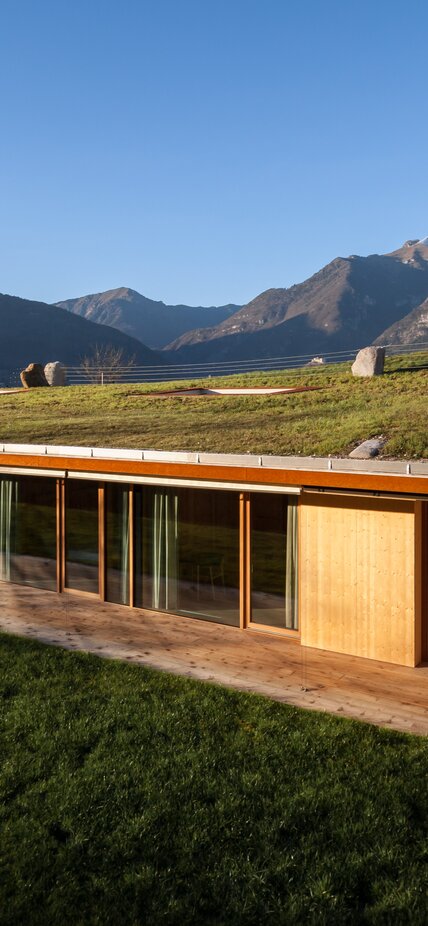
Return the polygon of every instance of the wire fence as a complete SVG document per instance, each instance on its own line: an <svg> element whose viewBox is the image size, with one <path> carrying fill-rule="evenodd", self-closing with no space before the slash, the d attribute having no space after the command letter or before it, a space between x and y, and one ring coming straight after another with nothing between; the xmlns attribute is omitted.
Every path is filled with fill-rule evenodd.
<svg viewBox="0 0 428 926"><path fill-rule="evenodd" d="M100 385L117 382L134 384L143 383L203 379L214 377L223 377L256 372L287 371L288 374L303 372L316 373L330 365L353 361L360 348L356 349L324 353L321 357L315 357L311 354L292 355L276 357L211 362L207 363L143 365L131 364L123 365L94 365L91 369L81 366L68 366L67 371L67 381L70 385L89 383ZM428 352L428 341L405 345L386 345L387 356Z"/></svg>
<svg viewBox="0 0 428 926"><path fill-rule="evenodd" d="M288 377L302 372L315 374L329 365L344 363L352 363L359 349L328 352L317 358L310 354L291 355L243 360L221 360L213 362L180 364L172 362L154 365L140 365L129 362L122 364L94 363L89 369L87 364L66 366L66 382L71 385L85 384L104 385L111 383L141 384L146 383L162 383L183 380L194 380L233 376L247 373L285 371ZM394 356L402 354L428 354L428 341L404 345L386 345L386 356ZM13 387L21 385L19 370L0 369L0 387Z"/></svg>

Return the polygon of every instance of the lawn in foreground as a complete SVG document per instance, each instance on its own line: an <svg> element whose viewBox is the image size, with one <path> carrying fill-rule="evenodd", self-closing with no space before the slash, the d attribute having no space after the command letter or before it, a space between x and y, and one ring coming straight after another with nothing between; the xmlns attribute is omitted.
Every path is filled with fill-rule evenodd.
<svg viewBox="0 0 428 926"><path fill-rule="evenodd" d="M274 703L266 699L86 655L74 654L2 634L0 638L1 758L0 797L0 923L5 924L262 924L426 923L428 918L428 818L427 797L428 741Z"/></svg>

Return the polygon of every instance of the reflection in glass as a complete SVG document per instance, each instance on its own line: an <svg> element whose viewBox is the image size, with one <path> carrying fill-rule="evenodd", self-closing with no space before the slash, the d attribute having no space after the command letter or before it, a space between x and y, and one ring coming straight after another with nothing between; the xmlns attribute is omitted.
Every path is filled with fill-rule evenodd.
<svg viewBox="0 0 428 926"><path fill-rule="evenodd" d="M106 484L105 493L105 519L106 541L106 597L108 601L124 604L129 604L129 544L130 538L129 533L130 529L129 514L129 486L118 484Z"/></svg>
<svg viewBox="0 0 428 926"><path fill-rule="evenodd" d="M0 579L20 584L54 590L57 586L56 573L56 480L48 478L18 477L12 478L0 477Z"/></svg>
<svg viewBox="0 0 428 926"><path fill-rule="evenodd" d="M251 622L279 628L297 629L297 505L292 496L254 493L251 497Z"/></svg>
<svg viewBox="0 0 428 926"><path fill-rule="evenodd" d="M66 484L65 538L66 544L66 579L65 584L67 588L99 594L98 566L99 562L98 541L98 487L96 482L69 479Z"/></svg>
<svg viewBox="0 0 428 926"><path fill-rule="evenodd" d="M239 498L236 492L145 487L136 489L136 603L146 608L163 610L239 626Z"/></svg>

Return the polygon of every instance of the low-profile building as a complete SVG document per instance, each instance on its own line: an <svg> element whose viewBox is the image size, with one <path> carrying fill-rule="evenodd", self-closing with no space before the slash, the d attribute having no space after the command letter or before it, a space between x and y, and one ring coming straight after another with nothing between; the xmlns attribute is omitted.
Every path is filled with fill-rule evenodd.
<svg viewBox="0 0 428 926"><path fill-rule="evenodd" d="M95 597L136 608L173 613L178 620L197 619L231 625L242 631L291 635L307 646L409 666L428 660L428 463L206 454L0 444L0 580L27 585L67 594Z"/></svg>

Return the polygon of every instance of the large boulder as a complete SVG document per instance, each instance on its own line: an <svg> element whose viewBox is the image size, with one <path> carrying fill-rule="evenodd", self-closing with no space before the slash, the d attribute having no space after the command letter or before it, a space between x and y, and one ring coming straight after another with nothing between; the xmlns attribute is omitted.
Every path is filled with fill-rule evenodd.
<svg viewBox="0 0 428 926"><path fill-rule="evenodd" d="M66 382L66 371L64 366L59 361L47 363L44 368L44 374L49 386L64 386Z"/></svg>
<svg viewBox="0 0 428 926"><path fill-rule="evenodd" d="M384 369L385 351L385 347L379 347L371 346L361 349L358 353L351 369L354 376L366 377L370 377L383 374Z"/></svg>
<svg viewBox="0 0 428 926"><path fill-rule="evenodd" d="M30 363L20 374L21 381L25 389L26 388L35 388L49 386L49 384L46 379L43 366L40 364L34 363Z"/></svg>

